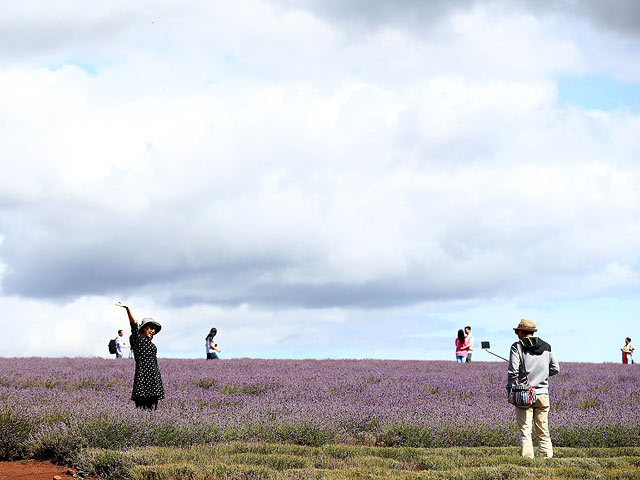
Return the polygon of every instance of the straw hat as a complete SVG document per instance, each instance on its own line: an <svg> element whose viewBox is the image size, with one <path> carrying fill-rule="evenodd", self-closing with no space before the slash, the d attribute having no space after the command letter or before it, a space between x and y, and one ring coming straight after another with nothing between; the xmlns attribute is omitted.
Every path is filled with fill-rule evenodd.
<svg viewBox="0 0 640 480"><path fill-rule="evenodd" d="M140 333L144 327L149 325L154 327L156 335L161 329L161 325L151 317L147 317L142 319L142 322L139 328Z"/></svg>
<svg viewBox="0 0 640 480"><path fill-rule="evenodd" d="M525 319L523 317L518 325L514 330L515 331L519 330L523 331L536 332L537 330L535 323L533 320Z"/></svg>

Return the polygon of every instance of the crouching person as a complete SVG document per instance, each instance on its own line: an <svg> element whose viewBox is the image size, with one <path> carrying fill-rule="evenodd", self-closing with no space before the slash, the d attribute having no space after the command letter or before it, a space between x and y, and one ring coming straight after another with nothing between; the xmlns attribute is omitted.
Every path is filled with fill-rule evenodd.
<svg viewBox="0 0 640 480"><path fill-rule="evenodd" d="M514 407L520 434L521 456L533 459L534 453L532 439L532 427L535 427L541 456L549 458L553 457L553 452L548 423L548 416L550 405L548 386L548 378L559 372L559 366L550 345L532 334L538 330L533 320L522 319L519 324L514 330L519 339L511 346L508 373L507 393L511 391L516 379L523 382L527 377L536 394L536 402L529 408Z"/></svg>

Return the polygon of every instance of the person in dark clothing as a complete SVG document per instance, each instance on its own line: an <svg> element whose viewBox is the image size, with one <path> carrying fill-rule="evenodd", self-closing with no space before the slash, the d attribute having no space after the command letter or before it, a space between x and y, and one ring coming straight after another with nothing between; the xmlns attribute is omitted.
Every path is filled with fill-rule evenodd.
<svg viewBox="0 0 640 480"><path fill-rule="evenodd" d="M149 410L157 410L158 400L165 398L162 379L157 361L157 347L152 341L153 336L161 330L161 325L151 318L144 318L139 327L133 316L129 307L121 302L117 302L116 306L125 308L129 319L132 333L130 337L130 347L134 354L135 364L135 370L134 381L131 399L135 402L137 408Z"/></svg>
<svg viewBox="0 0 640 480"><path fill-rule="evenodd" d="M538 437L540 453L543 457L550 458L554 455L548 425L548 415L550 408L548 384L548 378L558 373L560 369L558 363L550 345L538 337L532 336L537 330L534 320L522 319L514 331L520 339L511 346L508 373L507 392L509 393L516 380L523 381L526 373L531 385L535 390L537 399L535 404L528 408L515 407L515 412L520 434L521 456L530 458L534 458L534 453L531 433L534 426ZM521 353L524 360L524 366L521 361Z"/></svg>

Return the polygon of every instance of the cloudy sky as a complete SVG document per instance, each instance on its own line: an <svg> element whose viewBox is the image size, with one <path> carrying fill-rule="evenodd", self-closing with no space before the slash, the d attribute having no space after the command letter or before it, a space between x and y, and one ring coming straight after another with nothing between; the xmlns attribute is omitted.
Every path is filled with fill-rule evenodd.
<svg viewBox="0 0 640 480"><path fill-rule="evenodd" d="M136 317L152 316L164 325L156 340L161 357L204 357L204 335L215 325L223 357L454 359L453 339L458 328L471 324L476 340L490 340L494 351L504 355L514 338L512 329L522 317L533 318L562 361L618 361L625 336L640 342L640 4L634 0L494 1L269 0L205 1L166 0L94 2L29 0L8 5L0 19L0 272L0 313L6 356L108 356L106 344L128 320L115 301L129 302ZM476 360L493 360L486 352L476 351Z"/></svg>

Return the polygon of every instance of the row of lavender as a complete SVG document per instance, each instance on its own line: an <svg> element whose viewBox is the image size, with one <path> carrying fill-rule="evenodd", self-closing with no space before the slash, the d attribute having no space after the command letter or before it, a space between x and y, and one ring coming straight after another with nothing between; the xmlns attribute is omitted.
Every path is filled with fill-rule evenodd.
<svg viewBox="0 0 640 480"><path fill-rule="evenodd" d="M54 453L86 446L121 448L148 445L184 445L233 440L262 440L318 445L329 442L360 442L386 445L431 446L517 445L513 408L505 400L506 363L459 364L441 361L315 360L263 360L247 359L214 361L167 359L159 360L167 395L157 412L137 411L130 400L134 364L132 360L19 358L0 360L0 458L18 457L34 450ZM554 444L568 446L623 446L640 444L640 369L635 366L563 363L563 372L552 379L551 391L553 407L550 419Z"/></svg>

